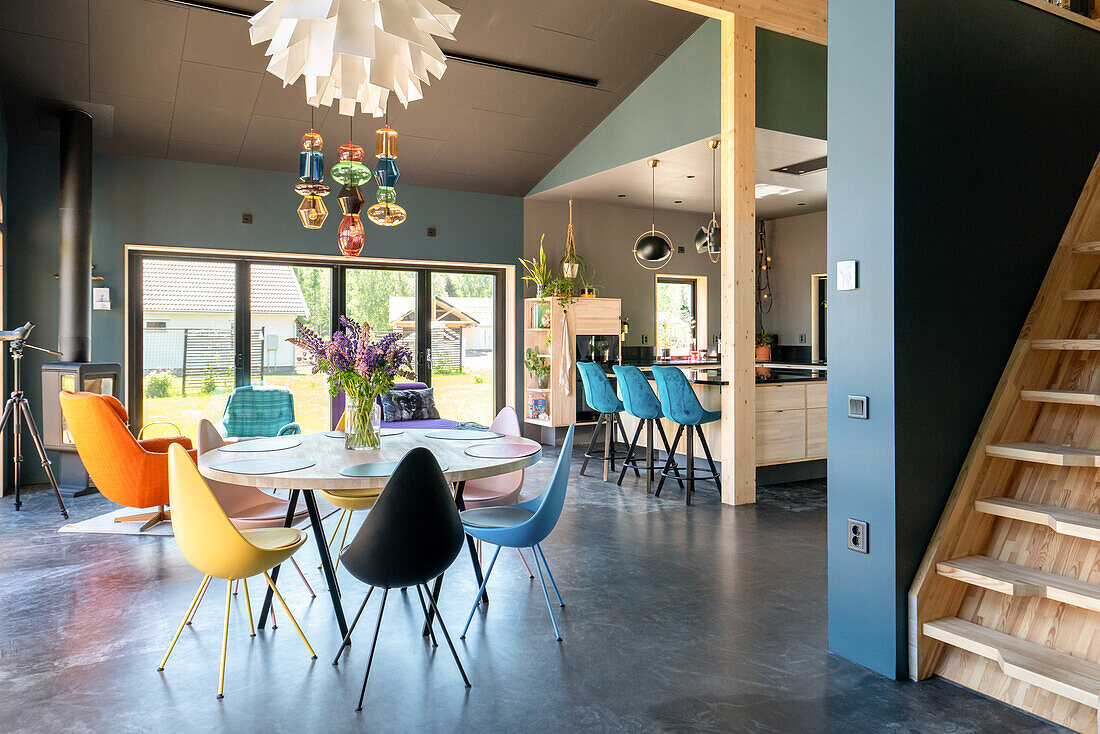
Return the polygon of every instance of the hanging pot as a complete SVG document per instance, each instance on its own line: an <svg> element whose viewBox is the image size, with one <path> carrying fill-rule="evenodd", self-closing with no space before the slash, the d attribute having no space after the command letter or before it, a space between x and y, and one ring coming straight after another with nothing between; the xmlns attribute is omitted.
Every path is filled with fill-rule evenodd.
<svg viewBox="0 0 1100 734"><path fill-rule="evenodd" d="M580 267L578 263L574 262L566 262L562 265L564 278L572 279L576 278L579 273Z"/></svg>

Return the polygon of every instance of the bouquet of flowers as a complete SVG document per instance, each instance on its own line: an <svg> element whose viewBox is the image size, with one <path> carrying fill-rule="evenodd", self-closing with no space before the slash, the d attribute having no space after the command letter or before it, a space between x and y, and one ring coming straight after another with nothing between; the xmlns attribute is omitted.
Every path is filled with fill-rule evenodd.
<svg viewBox="0 0 1100 734"><path fill-rule="evenodd" d="M335 396L341 389L347 397L345 413L345 447L349 449L380 447L380 411L377 400L381 395L392 390L398 376L412 378L413 355L410 349L401 343L404 334L393 331L372 340L370 324L359 324L341 315L340 322L344 329L333 334L331 340L325 340L300 322L296 322L298 337L287 340L305 352L315 374L319 372L326 374L330 393Z"/></svg>

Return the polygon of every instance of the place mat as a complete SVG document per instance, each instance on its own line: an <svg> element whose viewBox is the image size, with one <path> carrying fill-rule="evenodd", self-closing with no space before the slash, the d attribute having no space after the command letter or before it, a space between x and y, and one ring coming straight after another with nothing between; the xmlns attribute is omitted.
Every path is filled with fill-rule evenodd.
<svg viewBox="0 0 1100 734"><path fill-rule="evenodd" d="M429 438L455 440L480 440L502 438L503 434L486 431L472 430L453 430L432 431L425 435Z"/></svg>
<svg viewBox="0 0 1100 734"><path fill-rule="evenodd" d="M380 428L379 435L383 437L397 435L404 433L404 429L388 428ZM330 431L323 434L327 437L334 438L346 438L346 432L342 431Z"/></svg>
<svg viewBox="0 0 1100 734"><path fill-rule="evenodd" d="M219 451L234 453L275 451L294 448L302 444L302 440L299 435L288 435L275 437L254 439L232 443L219 447Z"/></svg>
<svg viewBox="0 0 1100 734"><path fill-rule="evenodd" d="M237 459L230 461L209 464L210 469L229 473L258 475L288 472L304 469L314 466L315 462L305 459L270 457L262 458Z"/></svg>
<svg viewBox="0 0 1100 734"><path fill-rule="evenodd" d="M542 447L526 444L503 442L495 442L491 443L477 444L465 449L464 453L469 456L477 458L519 458L534 455L540 451Z"/></svg>
<svg viewBox="0 0 1100 734"><path fill-rule="evenodd" d="M389 477L397 467L399 463L398 461L381 461L376 462L356 464L346 467L340 471L341 476L361 478L370 478ZM440 464L441 470L445 472L449 467L444 464Z"/></svg>

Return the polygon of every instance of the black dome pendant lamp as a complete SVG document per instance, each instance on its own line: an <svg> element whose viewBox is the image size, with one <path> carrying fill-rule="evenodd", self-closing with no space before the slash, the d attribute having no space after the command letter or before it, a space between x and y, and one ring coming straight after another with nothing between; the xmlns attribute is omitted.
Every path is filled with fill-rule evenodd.
<svg viewBox="0 0 1100 734"><path fill-rule="evenodd" d="M670 238L662 232L655 230L655 169L659 164L659 159L651 159L646 161L651 169L651 229L640 236L634 244L633 252L636 262L644 269L654 271L659 270L670 262L673 252L673 248Z"/></svg>
<svg viewBox="0 0 1100 734"><path fill-rule="evenodd" d="M716 193L715 189L716 177L716 152L721 142L720 139L708 140L708 145L712 150L712 216L707 225L702 226L696 234L694 242L698 253L706 253L713 264L717 263L720 257L721 243L721 231L716 218Z"/></svg>

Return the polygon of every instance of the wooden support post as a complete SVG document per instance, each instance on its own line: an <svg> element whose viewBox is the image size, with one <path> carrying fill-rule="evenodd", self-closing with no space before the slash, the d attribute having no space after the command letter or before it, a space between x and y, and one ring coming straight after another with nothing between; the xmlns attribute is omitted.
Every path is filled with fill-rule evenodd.
<svg viewBox="0 0 1100 734"><path fill-rule="evenodd" d="M722 19L722 75L721 79L722 169L721 343L723 374L729 385L722 388L722 502L729 504L748 504L756 501L755 464L755 248L755 22L750 17L729 15Z"/></svg>

